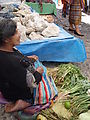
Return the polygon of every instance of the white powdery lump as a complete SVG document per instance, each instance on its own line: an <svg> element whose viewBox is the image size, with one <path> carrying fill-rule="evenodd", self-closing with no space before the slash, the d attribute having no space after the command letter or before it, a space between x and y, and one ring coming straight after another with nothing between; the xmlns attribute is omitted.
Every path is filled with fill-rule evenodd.
<svg viewBox="0 0 90 120"><path fill-rule="evenodd" d="M44 37L38 33L34 32L32 32L29 36L30 39L33 40L40 40L44 39Z"/></svg>
<svg viewBox="0 0 90 120"><path fill-rule="evenodd" d="M30 40L41 40L47 38L54 37L58 37L60 32L60 31L59 27L54 24L55 23L50 23L43 19L39 14L40 13L32 12L30 11L30 7L23 3L21 4L20 5L17 11L18 12L14 12L16 17L12 19L15 20L17 22L18 28L21 34L21 39L20 41L22 42L26 40L28 39L26 38L30 38Z"/></svg>
<svg viewBox="0 0 90 120"><path fill-rule="evenodd" d="M17 28L19 31L21 35L20 40L20 42L23 42L28 39L26 35L26 27L21 24L20 22L17 22Z"/></svg>
<svg viewBox="0 0 90 120"><path fill-rule="evenodd" d="M43 29L42 35L45 37L54 37L59 36L60 30L58 26L56 26L53 22L52 24L48 24L50 25L44 30Z"/></svg>
<svg viewBox="0 0 90 120"><path fill-rule="evenodd" d="M36 32L42 32L48 25L46 21L37 13L34 13L30 14L28 21L26 24L26 26L30 28L30 27L34 29L35 29Z"/></svg>

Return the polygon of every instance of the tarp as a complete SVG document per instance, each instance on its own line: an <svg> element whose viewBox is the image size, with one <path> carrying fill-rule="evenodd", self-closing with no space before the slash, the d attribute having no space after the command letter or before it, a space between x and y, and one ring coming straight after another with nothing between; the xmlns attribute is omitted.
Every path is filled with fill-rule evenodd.
<svg viewBox="0 0 90 120"><path fill-rule="evenodd" d="M87 59L86 54L85 46L84 45L83 40L80 39L73 36L67 32L61 27L60 28L60 33L59 37L45 38L47 39L41 40L35 40L29 41L31 40L26 40L26 41L22 43L18 46L16 47L25 55L34 55L34 54L38 56L40 61L45 61L62 62L83 62Z"/></svg>

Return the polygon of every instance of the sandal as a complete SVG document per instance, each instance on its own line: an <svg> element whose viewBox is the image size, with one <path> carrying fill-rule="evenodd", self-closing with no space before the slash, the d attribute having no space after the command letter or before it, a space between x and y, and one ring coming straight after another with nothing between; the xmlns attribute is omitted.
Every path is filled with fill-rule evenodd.
<svg viewBox="0 0 90 120"><path fill-rule="evenodd" d="M76 31L75 29L74 34L75 34L79 36L85 36L82 34L80 34L76 32Z"/></svg>
<svg viewBox="0 0 90 120"><path fill-rule="evenodd" d="M70 28L67 30L71 31L75 31L76 30Z"/></svg>

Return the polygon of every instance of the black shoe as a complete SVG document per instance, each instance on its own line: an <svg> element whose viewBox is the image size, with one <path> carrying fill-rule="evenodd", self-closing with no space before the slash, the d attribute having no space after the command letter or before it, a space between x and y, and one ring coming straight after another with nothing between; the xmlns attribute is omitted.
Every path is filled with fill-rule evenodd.
<svg viewBox="0 0 90 120"><path fill-rule="evenodd" d="M76 32L76 31L75 29L74 34L75 34L79 36L85 36L82 34L80 34Z"/></svg>
<svg viewBox="0 0 90 120"><path fill-rule="evenodd" d="M73 29L69 29L71 28L67 29L70 31L76 31Z"/></svg>

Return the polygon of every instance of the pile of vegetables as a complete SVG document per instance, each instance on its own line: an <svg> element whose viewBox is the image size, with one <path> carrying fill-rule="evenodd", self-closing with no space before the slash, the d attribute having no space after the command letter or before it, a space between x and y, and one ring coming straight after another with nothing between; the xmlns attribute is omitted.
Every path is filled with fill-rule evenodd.
<svg viewBox="0 0 90 120"><path fill-rule="evenodd" d="M90 95L87 94L87 92L90 88L90 81L88 80L87 79L87 78L82 75L79 69L79 68L72 64L62 64L58 66L58 68L56 76L56 81L55 81L57 85L58 85L60 89L65 91L69 91L69 100L71 104L70 106L71 106L69 110L70 111L74 114L73 115L75 118L80 114L84 112L88 111L88 109L90 105Z"/></svg>
<svg viewBox="0 0 90 120"><path fill-rule="evenodd" d="M55 120L77 120L80 114L84 112L87 112L90 107L90 81L84 76L83 76L78 67L70 63L68 64L60 64L59 66L52 70L53 69L49 70L48 68L48 74L52 76L54 80L56 85L57 85L58 91L62 92L63 93L68 93L69 95L70 96L66 98L68 99L61 99L57 102L56 100L56 103L54 105L57 103L57 106L52 109L53 108L46 109L42 111L41 110L41 115L45 116L48 120L53 120L51 119ZM60 105L59 103L61 103L65 109L66 110L70 113L71 113L70 118L68 119L68 117L61 116L61 113L60 115L56 112L59 107L56 107ZM62 108L63 107L59 108L62 109Z"/></svg>
<svg viewBox="0 0 90 120"><path fill-rule="evenodd" d="M66 88L64 89L69 89L73 87L77 84L77 81L88 79L82 75L79 69L79 68L74 65L70 63L68 64L62 64L58 66L58 68L56 76L56 80L55 81L56 85L60 85L59 86L61 85L63 89Z"/></svg>

